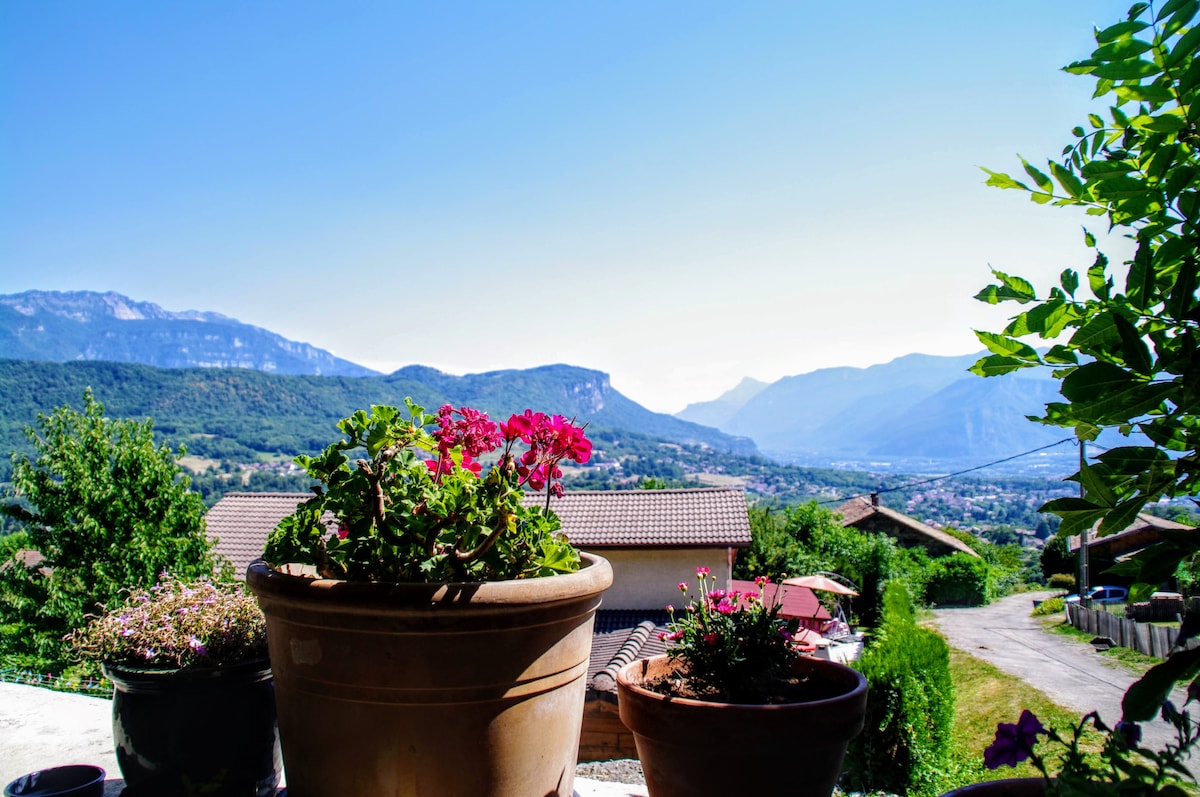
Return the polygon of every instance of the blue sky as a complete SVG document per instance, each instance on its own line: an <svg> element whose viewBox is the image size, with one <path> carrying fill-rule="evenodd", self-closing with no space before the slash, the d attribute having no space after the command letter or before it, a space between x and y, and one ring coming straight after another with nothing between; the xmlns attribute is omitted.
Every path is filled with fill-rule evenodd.
<svg viewBox="0 0 1200 797"><path fill-rule="evenodd" d="M112 290L174 310L218 311L386 372L413 362L461 373L562 362L607 371L615 388L656 411L718 396L745 376L769 380L835 365L867 366L908 353L961 354L980 349L970 329L1001 327L1008 312L972 301L994 267L1047 283L1065 266L1087 266L1078 213L1035 206L1017 193L986 188L980 166L1019 172L1016 152L1038 162L1057 155L1090 108L1091 81L1059 70L1092 50L1091 28L1121 20L1128 4L1101 0L1034 0L824 3L630 2L556 3L48 2L0 4L0 294L30 290Z"/></svg>

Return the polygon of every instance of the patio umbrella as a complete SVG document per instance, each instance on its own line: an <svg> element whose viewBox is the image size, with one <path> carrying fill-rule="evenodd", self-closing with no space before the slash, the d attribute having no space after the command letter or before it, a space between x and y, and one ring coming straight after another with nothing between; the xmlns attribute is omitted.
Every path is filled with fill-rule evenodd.
<svg viewBox="0 0 1200 797"><path fill-rule="evenodd" d="M814 590L823 591L841 595L858 596L858 592L828 577L819 575L796 577L784 579L782 584L807 587Z"/></svg>

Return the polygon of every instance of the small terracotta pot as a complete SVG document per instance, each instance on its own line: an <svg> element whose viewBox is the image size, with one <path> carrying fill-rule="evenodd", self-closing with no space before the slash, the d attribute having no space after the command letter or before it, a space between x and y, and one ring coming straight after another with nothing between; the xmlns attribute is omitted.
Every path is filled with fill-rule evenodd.
<svg viewBox="0 0 1200 797"><path fill-rule="evenodd" d="M725 797L732 794L759 795L785 794L797 797L828 797L836 784L847 744L863 727L868 683L862 674L841 664L803 657L794 668L798 676L808 675L829 684L837 696L815 701L764 705L719 703L665 696L642 686L672 672L676 665L665 655L631 662L617 673L619 717L634 735L650 797Z"/></svg>
<svg viewBox="0 0 1200 797"><path fill-rule="evenodd" d="M1037 777L1003 779L969 784L945 793L941 797L1045 797L1046 791L1046 783L1044 778Z"/></svg>
<svg viewBox="0 0 1200 797"><path fill-rule="evenodd" d="M604 558L583 554L584 566L576 573L502 582L435 584L385 584L308 578L280 573L258 562L250 566L247 580L266 616L289 797L342 797L360 795L474 797L572 797L595 611L612 579L612 569Z"/></svg>

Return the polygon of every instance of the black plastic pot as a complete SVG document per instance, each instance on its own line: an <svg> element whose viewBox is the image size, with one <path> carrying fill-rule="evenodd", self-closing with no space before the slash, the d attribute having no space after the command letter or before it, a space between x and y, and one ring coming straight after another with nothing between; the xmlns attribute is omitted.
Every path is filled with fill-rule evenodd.
<svg viewBox="0 0 1200 797"><path fill-rule="evenodd" d="M271 669L266 659L227 667L166 670L146 670L105 663L103 672L114 682L113 731L117 760L127 786L126 794L173 797L270 797L275 794L282 768Z"/></svg>
<svg viewBox="0 0 1200 797"><path fill-rule="evenodd" d="M105 771L101 767L90 765L68 765L43 770L20 777L8 784L4 790L4 797L102 797L104 790Z"/></svg>

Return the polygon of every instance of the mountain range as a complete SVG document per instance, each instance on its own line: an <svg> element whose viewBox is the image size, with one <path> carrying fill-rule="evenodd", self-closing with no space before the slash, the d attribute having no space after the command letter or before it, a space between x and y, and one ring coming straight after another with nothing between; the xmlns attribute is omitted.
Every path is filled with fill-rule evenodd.
<svg viewBox="0 0 1200 797"><path fill-rule="evenodd" d="M783 462L805 465L922 472L984 462L1044 447L1070 436L1066 431L1026 421L1057 396L1057 382L1033 371L982 380L966 371L979 355L952 357L915 354L867 368L827 368L766 383L747 378L717 400L692 404L674 417L649 411L611 388L607 373L563 365L455 376L424 366L410 366L385 376L311 346L213 312L173 312L114 293L29 291L0 297L0 358L11 360L0 373L12 423L28 423L33 418L13 415L25 402L13 403L13 389L27 398L32 413L77 400L83 385L140 378L153 386L147 408L129 408L159 417L196 396L223 396L211 406L223 413L239 413L254 403L253 418L268 407L277 414L300 413L284 425L340 417L348 406L402 400L406 394L432 408L445 401L482 407L496 414L535 406L584 418L596 425L747 454L758 451ZM168 371L151 376L147 371L115 371L99 361L138 364ZM1061 446L1043 455L1057 459L1072 456L1072 448ZM14 386L19 378L40 386L36 395ZM119 391L104 400L116 411L123 402ZM296 382L257 378L253 373L302 379ZM211 419L212 423L237 424L240 416Z"/></svg>

